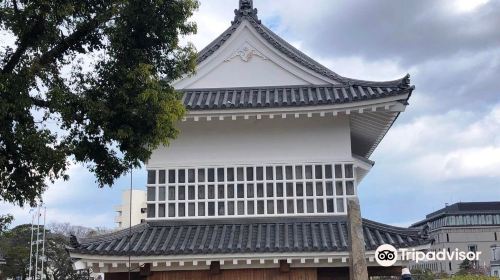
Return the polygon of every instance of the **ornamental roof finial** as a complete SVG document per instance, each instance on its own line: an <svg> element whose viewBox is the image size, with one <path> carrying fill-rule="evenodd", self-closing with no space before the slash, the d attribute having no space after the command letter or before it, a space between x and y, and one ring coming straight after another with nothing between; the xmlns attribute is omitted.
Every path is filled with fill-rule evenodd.
<svg viewBox="0 0 500 280"><path fill-rule="evenodd" d="M257 16L257 9L253 9L253 0L239 0L239 9L234 10L235 14L235 18L233 22L238 22L242 17L252 18L258 22L259 24L260 22Z"/></svg>
<svg viewBox="0 0 500 280"><path fill-rule="evenodd" d="M239 9L242 10L252 10L253 8L253 0L239 0Z"/></svg>

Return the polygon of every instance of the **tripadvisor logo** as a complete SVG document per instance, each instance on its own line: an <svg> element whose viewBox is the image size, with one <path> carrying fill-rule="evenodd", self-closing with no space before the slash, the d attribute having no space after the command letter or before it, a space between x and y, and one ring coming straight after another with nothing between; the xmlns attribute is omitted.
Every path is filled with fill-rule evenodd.
<svg viewBox="0 0 500 280"><path fill-rule="evenodd" d="M423 261L441 261L445 260L452 261L462 261L466 260L473 261L478 261L482 252L460 251L457 249L448 251L444 249L440 250L425 251L417 251L414 249L401 249L398 251L394 246L387 244L383 244L378 247L375 252L375 259L379 265L386 267L394 265L398 259L399 254L402 261L414 261L417 263Z"/></svg>
<svg viewBox="0 0 500 280"><path fill-rule="evenodd" d="M387 244L383 244L378 247L375 252L375 258L378 264L382 266L387 267L391 266L395 264L398 258L398 254L397 250L394 246Z"/></svg>

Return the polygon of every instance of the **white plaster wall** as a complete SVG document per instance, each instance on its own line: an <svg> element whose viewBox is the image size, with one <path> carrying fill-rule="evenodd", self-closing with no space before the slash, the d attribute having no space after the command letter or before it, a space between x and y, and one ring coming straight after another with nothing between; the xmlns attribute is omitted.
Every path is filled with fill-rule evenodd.
<svg viewBox="0 0 500 280"><path fill-rule="evenodd" d="M286 71L271 61L263 59L264 58L254 56L250 60L245 62L238 57L233 58L229 61L220 64L201 79L195 82L188 87L193 88L213 88L230 86L231 87L244 87L267 86L279 86L302 85L310 84Z"/></svg>
<svg viewBox="0 0 500 280"><path fill-rule="evenodd" d="M351 153L349 124L349 120L346 116L328 117L295 118L289 115L285 120L279 116L273 119L224 120L200 121L196 122L192 121L181 122L179 126L180 136L167 147L162 147L153 152L152 156L147 165L151 168L156 167L218 165L241 163L245 164L306 162L323 161L352 161Z"/></svg>

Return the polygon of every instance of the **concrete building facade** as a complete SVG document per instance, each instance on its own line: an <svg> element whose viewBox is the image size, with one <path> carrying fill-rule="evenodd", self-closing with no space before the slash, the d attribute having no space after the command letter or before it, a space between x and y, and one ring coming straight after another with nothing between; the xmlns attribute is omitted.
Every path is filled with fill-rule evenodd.
<svg viewBox="0 0 500 280"><path fill-rule="evenodd" d="M479 261L472 263L478 269L483 269L490 272L491 275L499 276L498 270L500 257L500 202L460 202L445 207L426 216L426 219L413 224L411 228L420 228L428 233L429 238L433 240L430 250L440 250L453 251L457 249L460 251L475 252L481 252ZM437 261L411 265L414 267L427 268L437 273L442 272L449 274L454 274L458 272L460 268L461 261L456 260L452 261Z"/></svg>
<svg viewBox="0 0 500 280"><path fill-rule="evenodd" d="M119 229L124 229L131 226L137 225L146 220L146 191L137 189L131 190L126 190L122 192L122 204L114 206L114 210L116 214L115 219L116 227ZM130 203L130 197L132 197L132 203Z"/></svg>

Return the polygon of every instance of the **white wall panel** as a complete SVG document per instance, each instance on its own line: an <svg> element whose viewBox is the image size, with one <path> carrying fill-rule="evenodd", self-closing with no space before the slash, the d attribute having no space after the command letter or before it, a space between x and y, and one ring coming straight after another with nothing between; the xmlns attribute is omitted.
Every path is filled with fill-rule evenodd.
<svg viewBox="0 0 500 280"><path fill-rule="evenodd" d="M349 120L346 116L328 117L306 117L294 118L290 116L283 120L279 115L272 119L250 119L199 121L188 121L180 123L179 128L181 132L178 138L167 147L162 147L155 151L148 163L149 168L176 166L195 166L215 164L248 163L265 163L327 161L352 161L349 126Z"/></svg>

